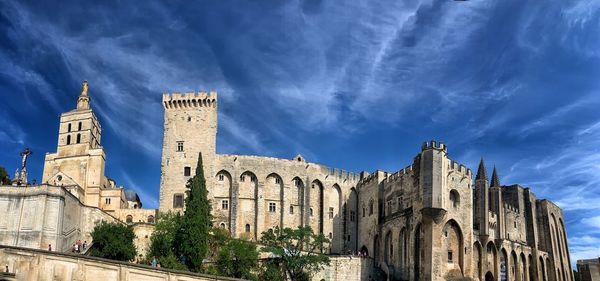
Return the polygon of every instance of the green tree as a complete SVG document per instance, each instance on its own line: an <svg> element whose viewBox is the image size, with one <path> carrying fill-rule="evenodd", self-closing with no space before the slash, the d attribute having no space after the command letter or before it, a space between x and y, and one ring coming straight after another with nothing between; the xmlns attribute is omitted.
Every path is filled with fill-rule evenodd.
<svg viewBox="0 0 600 281"><path fill-rule="evenodd" d="M0 166L0 185L9 185L11 184L11 180L7 172L4 167Z"/></svg>
<svg viewBox="0 0 600 281"><path fill-rule="evenodd" d="M178 251L186 257L186 262L189 269L197 272L202 271L202 264L203 260L207 255L210 237L209 232L211 224L210 204L207 197L206 183L203 170L202 157L200 152L198 159L195 176L188 181L186 194L184 215L176 238L180 243Z"/></svg>
<svg viewBox="0 0 600 281"><path fill-rule="evenodd" d="M296 229L287 228L281 229L277 227L262 233L261 243L266 246L261 250L272 254L272 262L281 268L282 278L296 281L301 280L309 280L311 275L320 270L326 265L329 265L330 261L329 257L320 252L330 241L322 234L315 234L309 226L301 226ZM276 272L271 269L271 273Z"/></svg>
<svg viewBox="0 0 600 281"><path fill-rule="evenodd" d="M136 255L136 249L134 243L135 235L131 226L124 225L116 222L109 223L105 222L101 222L95 226L91 234L93 241L93 246L90 250L90 254L93 256L123 261L128 261L134 259Z"/></svg>
<svg viewBox="0 0 600 281"><path fill-rule="evenodd" d="M255 244L247 241L235 239L230 239L220 250L216 262L217 271L219 275L237 278L256 280L257 278L254 272L258 269L258 252Z"/></svg>
<svg viewBox="0 0 600 281"><path fill-rule="evenodd" d="M156 257L161 264L162 267L181 270L188 269L178 260L178 256L175 251L177 244L175 238L178 229L181 223L182 219L181 215L178 213L167 212L169 213L161 213L155 226L155 230L150 239L150 246L146 258L147 261L151 261L153 257Z"/></svg>

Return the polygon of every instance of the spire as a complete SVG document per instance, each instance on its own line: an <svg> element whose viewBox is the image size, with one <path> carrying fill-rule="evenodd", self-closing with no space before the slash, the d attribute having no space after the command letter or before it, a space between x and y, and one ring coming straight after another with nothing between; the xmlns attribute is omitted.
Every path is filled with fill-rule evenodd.
<svg viewBox="0 0 600 281"><path fill-rule="evenodd" d="M487 175L483 158L481 158L478 169L476 177L476 179L486 179L487 181Z"/></svg>
<svg viewBox="0 0 600 281"><path fill-rule="evenodd" d="M499 177L498 177L495 165L494 166L493 172L490 184L491 187L498 187L500 186Z"/></svg>
<svg viewBox="0 0 600 281"><path fill-rule="evenodd" d="M90 108L89 104L90 98L88 95L88 87L87 80L83 80L82 84L82 88L81 93L78 99L77 104L77 110L86 110Z"/></svg>

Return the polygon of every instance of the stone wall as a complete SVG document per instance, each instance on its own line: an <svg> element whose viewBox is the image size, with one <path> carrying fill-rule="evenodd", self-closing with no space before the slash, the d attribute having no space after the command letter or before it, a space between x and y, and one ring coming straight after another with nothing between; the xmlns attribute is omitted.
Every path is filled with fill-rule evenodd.
<svg viewBox="0 0 600 281"><path fill-rule="evenodd" d="M176 281L240 280L236 279L163 269L155 268L148 266L116 261L86 256L44 251L14 247L0 246L0 265L8 265L10 273L16 273L16 280L37 281L65 281L69 280L103 281L107 280L124 281L153 280Z"/></svg>
<svg viewBox="0 0 600 281"><path fill-rule="evenodd" d="M90 233L98 221L115 221L117 219L97 208L83 205L77 198L64 188L50 185L41 185L22 187L4 186L0 187L0 212L4 215L0 217L0 244L42 249L47 249L50 243L54 251L68 251L73 243L79 239L83 241L91 241Z"/></svg>
<svg viewBox="0 0 600 281"><path fill-rule="evenodd" d="M312 278L312 280L317 281L323 280L330 281L354 281L369 280L369 276L374 277L373 269L374 267L374 261L370 258L360 258L356 256L339 256L339 257L330 257L330 265L317 273Z"/></svg>

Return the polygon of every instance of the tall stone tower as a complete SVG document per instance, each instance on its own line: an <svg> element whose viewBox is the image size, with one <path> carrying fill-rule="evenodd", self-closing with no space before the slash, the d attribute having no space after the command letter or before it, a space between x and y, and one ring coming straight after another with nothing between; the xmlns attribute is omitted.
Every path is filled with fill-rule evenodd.
<svg viewBox="0 0 600 281"><path fill-rule="evenodd" d="M109 184L104 174L105 164L105 154L100 144L101 128L99 121L90 107L90 98L88 94L88 88L87 81L83 81L82 90L77 102L76 109L61 114L56 153L47 153L45 157L44 169L42 182L66 187L83 202L87 205L99 207L100 199L100 190Z"/></svg>
<svg viewBox="0 0 600 281"><path fill-rule="evenodd" d="M187 181L194 175L199 153L202 153L205 177L208 185L210 185L215 174L214 167L216 155L217 109L217 93L211 91L209 95L205 92L195 93L183 93L163 94L164 120L164 132L161 165L160 211L165 211L183 208L183 202L185 195Z"/></svg>

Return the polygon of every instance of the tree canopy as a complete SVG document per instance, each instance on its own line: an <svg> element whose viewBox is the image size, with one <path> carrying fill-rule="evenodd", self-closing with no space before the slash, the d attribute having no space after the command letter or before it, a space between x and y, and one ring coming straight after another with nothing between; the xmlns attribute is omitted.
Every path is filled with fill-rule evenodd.
<svg viewBox="0 0 600 281"><path fill-rule="evenodd" d="M258 268L258 253L256 244L247 241L235 239L231 239L224 245L220 248L216 262L218 274L225 276L253 280L257 279L255 272Z"/></svg>
<svg viewBox="0 0 600 281"><path fill-rule="evenodd" d="M134 259L136 255L136 249L134 243L135 235L131 226L124 225L120 223L114 222L113 223L101 222L95 226L91 234L93 241L93 246L90 250L90 254L93 256L123 261L128 261Z"/></svg>
<svg viewBox="0 0 600 281"><path fill-rule="evenodd" d="M11 184L11 180L9 175L4 167L0 166L0 185L9 185Z"/></svg>
<svg viewBox="0 0 600 281"><path fill-rule="evenodd" d="M195 176L188 180L185 203L185 209L180 229L177 233L176 238L180 243L178 251L185 256L185 260L189 269L198 272L202 271L202 262L207 256L210 238L209 233L211 226L210 202L208 201L206 183L204 175L202 159L202 154L199 153Z"/></svg>
<svg viewBox="0 0 600 281"><path fill-rule="evenodd" d="M280 267L283 278L294 280L308 280L312 274L322 269L325 265L329 265L330 260L329 257L322 253L322 249L331 242L322 234L315 234L310 226L301 226L296 229L286 228L280 229L277 227L262 233L261 243L264 245L263 252L268 252L272 254L271 268L273 263ZM277 271L272 268L270 275Z"/></svg>
<svg viewBox="0 0 600 281"><path fill-rule="evenodd" d="M182 218L179 213L167 212L169 213L161 213L155 226L155 230L150 238L150 246L146 258L148 262L155 256L161 264L162 267L183 270L188 268L178 260L178 256L175 250L178 244L176 242L175 237L181 223Z"/></svg>

